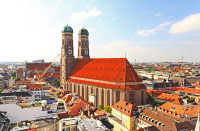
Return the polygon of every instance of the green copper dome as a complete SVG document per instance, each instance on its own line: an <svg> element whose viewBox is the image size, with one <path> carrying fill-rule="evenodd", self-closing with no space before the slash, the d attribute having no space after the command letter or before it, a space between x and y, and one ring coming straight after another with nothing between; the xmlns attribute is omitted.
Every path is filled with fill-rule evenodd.
<svg viewBox="0 0 200 131"><path fill-rule="evenodd" d="M82 29L79 30L78 35L89 35L89 33L87 29L82 28Z"/></svg>
<svg viewBox="0 0 200 131"><path fill-rule="evenodd" d="M73 30L70 26L66 25L68 26L64 26L62 30L62 32L69 32L73 33Z"/></svg>

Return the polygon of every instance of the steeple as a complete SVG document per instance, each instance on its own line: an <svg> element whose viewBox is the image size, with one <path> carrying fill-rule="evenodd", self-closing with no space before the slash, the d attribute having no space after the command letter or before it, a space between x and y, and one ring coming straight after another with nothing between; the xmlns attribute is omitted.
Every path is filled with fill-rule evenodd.
<svg viewBox="0 0 200 131"><path fill-rule="evenodd" d="M61 58L61 65L60 63L61 67L60 78L60 82L61 88L62 86L65 90L66 88L66 80L70 74L73 68L73 67L75 64L74 52L73 45L73 30L70 26L66 25L68 26L64 26L62 30L62 42L61 55L62 53Z"/></svg>
<svg viewBox="0 0 200 131"><path fill-rule="evenodd" d="M89 42L88 38L89 34L88 30L83 27L83 28L79 30L78 35L79 35L78 48L78 57L79 59L90 58L89 53Z"/></svg>

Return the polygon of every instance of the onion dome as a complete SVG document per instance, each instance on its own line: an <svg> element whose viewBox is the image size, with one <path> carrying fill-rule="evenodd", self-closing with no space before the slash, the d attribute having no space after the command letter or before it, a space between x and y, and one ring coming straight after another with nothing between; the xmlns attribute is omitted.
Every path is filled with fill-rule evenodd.
<svg viewBox="0 0 200 131"><path fill-rule="evenodd" d="M70 26L66 25L68 26L64 26L62 30L62 32L69 32L73 33L73 30Z"/></svg>
<svg viewBox="0 0 200 131"><path fill-rule="evenodd" d="M78 35L89 35L89 33L87 29L82 28L82 29L79 30Z"/></svg>

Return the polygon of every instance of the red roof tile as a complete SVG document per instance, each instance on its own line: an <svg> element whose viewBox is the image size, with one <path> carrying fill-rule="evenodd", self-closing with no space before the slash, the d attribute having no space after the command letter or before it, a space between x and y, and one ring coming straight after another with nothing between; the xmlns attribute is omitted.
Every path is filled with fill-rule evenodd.
<svg viewBox="0 0 200 131"><path fill-rule="evenodd" d="M187 107L175 104L168 102L166 102L166 103L158 107L158 111L159 111L164 114L177 119L181 119L182 118L177 115L181 115L180 116L187 114L191 109Z"/></svg>
<svg viewBox="0 0 200 131"><path fill-rule="evenodd" d="M127 59L123 58L99 58L97 59L79 59L76 64L72 71L70 76L72 77L76 77L83 78L99 80L113 82L142 82L142 81L135 71L132 66L128 61Z"/></svg>
<svg viewBox="0 0 200 131"><path fill-rule="evenodd" d="M18 68L20 69L17 69L16 73L19 74L23 74L23 70L24 72L23 68Z"/></svg>
<svg viewBox="0 0 200 131"><path fill-rule="evenodd" d="M176 104L181 104L180 99L180 98L182 98L177 95L165 93L163 93L156 98L164 100L169 101L170 101Z"/></svg>
<svg viewBox="0 0 200 131"><path fill-rule="evenodd" d="M30 71L31 70L35 70L36 69L44 71L51 63L26 63L26 70Z"/></svg>
<svg viewBox="0 0 200 131"><path fill-rule="evenodd" d="M120 101L116 103L111 107L121 112L122 113L126 114L126 115L130 116L134 115L133 114L132 115L133 111L137 111L139 109L137 107L132 104L122 100L120 100Z"/></svg>

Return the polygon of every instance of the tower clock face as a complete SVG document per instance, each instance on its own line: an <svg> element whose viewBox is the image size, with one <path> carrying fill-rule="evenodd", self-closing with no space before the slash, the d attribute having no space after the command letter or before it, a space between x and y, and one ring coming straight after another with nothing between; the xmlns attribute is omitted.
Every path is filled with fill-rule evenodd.
<svg viewBox="0 0 200 131"><path fill-rule="evenodd" d="M88 55L88 51L86 49L85 54Z"/></svg>
<svg viewBox="0 0 200 131"><path fill-rule="evenodd" d="M71 54L72 54L72 50L68 50L68 53Z"/></svg>

